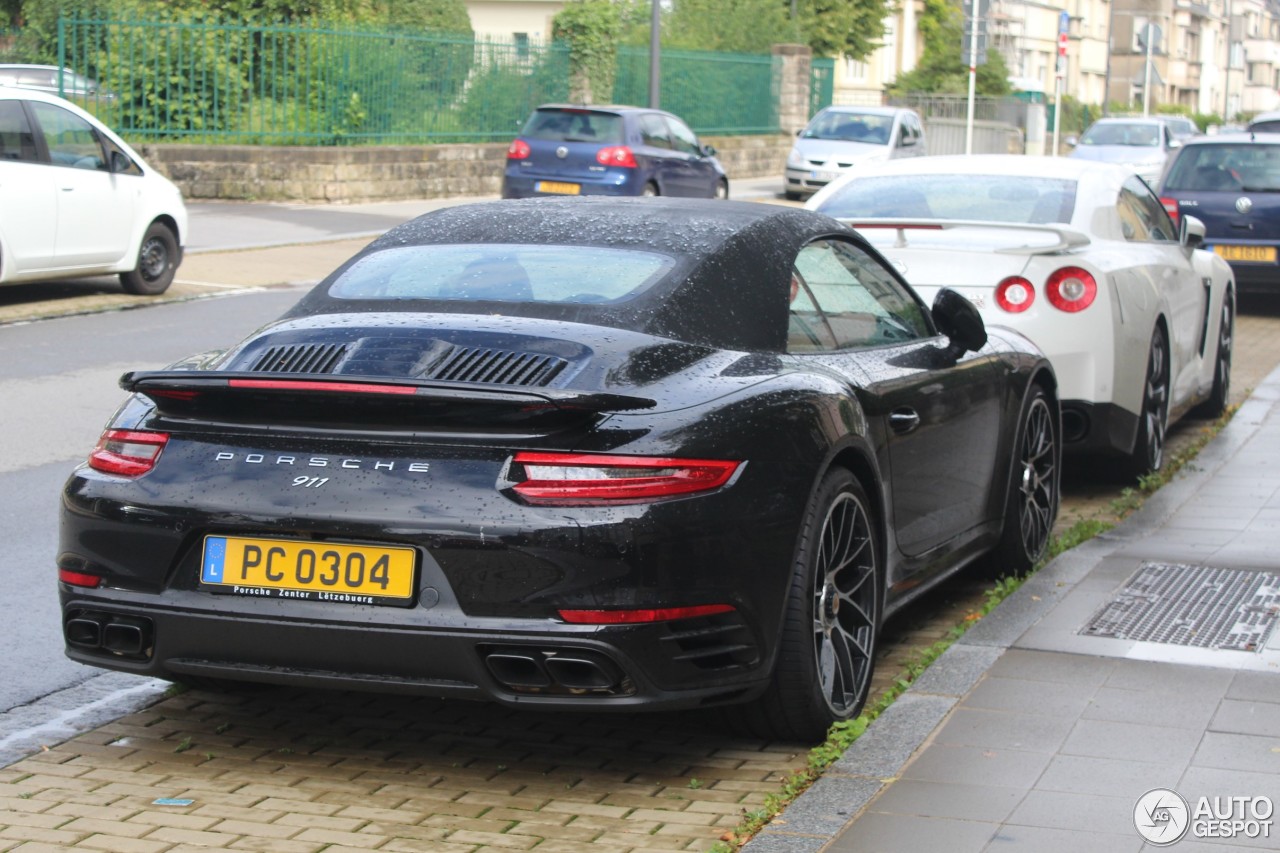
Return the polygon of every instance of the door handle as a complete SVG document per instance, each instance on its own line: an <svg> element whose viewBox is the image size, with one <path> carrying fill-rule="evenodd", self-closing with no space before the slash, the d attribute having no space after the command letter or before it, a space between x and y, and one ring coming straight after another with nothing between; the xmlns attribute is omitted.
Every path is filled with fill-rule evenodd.
<svg viewBox="0 0 1280 853"><path fill-rule="evenodd" d="M909 433L917 428L920 422L920 416L915 410L905 407L891 411L889 417L890 427L895 433L904 434Z"/></svg>

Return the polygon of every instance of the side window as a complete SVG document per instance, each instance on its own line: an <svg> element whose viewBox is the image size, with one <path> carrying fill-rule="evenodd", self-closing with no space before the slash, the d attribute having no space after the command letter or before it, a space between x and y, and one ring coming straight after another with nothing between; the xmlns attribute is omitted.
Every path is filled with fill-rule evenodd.
<svg viewBox="0 0 1280 853"><path fill-rule="evenodd" d="M13 161L35 163L40 161L33 133L20 100L2 100L0 104L0 162Z"/></svg>
<svg viewBox="0 0 1280 853"><path fill-rule="evenodd" d="M792 321L789 338L789 351L810 351L829 348L846 349L881 345L931 336L931 331L920 305L877 260L855 245L835 240L823 240L807 245L797 256L795 267L801 287L792 305Z"/></svg>
<svg viewBox="0 0 1280 853"><path fill-rule="evenodd" d="M673 148L678 151L691 154L699 154L700 150L696 136L684 123L668 117L667 121L671 129Z"/></svg>
<svg viewBox="0 0 1280 853"><path fill-rule="evenodd" d="M1134 241L1157 242L1177 242L1177 230L1167 212L1156 197L1140 179L1134 177L1127 180L1121 189L1118 206L1126 240Z"/></svg>
<svg viewBox="0 0 1280 853"><path fill-rule="evenodd" d="M640 127L643 144L653 147L670 149L672 145L670 134L666 121L659 115L650 113L641 115L640 120Z"/></svg>
<svg viewBox="0 0 1280 853"><path fill-rule="evenodd" d="M52 164L94 170L107 170L107 163L103 147L96 130L84 119L58 106L41 102L32 102L32 107L46 142Z"/></svg>

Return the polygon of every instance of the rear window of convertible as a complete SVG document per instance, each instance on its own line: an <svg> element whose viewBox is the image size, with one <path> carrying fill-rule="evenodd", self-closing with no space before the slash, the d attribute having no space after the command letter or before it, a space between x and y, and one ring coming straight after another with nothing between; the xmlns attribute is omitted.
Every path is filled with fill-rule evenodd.
<svg viewBox="0 0 1280 853"><path fill-rule="evenodd" d="M487 300L556 303L616 303L628 301L651 287L675 266L675 258L647 251L581 246L506 244L445 244L387 248L360 259L330 285L329 296L341 299L378 300Z"/></svg>

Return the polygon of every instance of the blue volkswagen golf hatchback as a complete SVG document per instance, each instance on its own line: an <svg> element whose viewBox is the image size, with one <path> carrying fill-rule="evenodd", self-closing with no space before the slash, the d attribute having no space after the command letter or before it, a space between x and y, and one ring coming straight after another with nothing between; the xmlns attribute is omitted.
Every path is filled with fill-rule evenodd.
<svg viewBox="0 0 1280 853"><path fill-rule="evenodd" d="M1280 293L1280 133L1240 133L1198 137L1187 141L1167 167L1160 186L1161 201L1174 218L1184 214L1196 217L1205 225L1205 246L1226 260L1233 270L1239 292Z"/></svg>
<svg viewBox="0 0 1280 853"><path fill-rule="evenodd" d="M728 179L711 146L702 144L684 121L669 113L654 109L623 106L544 105L537 108L508 149L502 192L504 199L554 195L676 196L707 198L728 198Z"/></svg>

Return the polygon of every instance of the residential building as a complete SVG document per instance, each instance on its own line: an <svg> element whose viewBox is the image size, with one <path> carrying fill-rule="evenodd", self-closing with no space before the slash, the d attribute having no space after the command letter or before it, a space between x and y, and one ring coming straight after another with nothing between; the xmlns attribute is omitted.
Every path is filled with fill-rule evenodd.
<svg viewBox="0 0 1280 853"><path fill-rule="evenodd" d="M481 40L519 44L536 44L551 41L552 19L566 6L566 0L467 0L466 5L476 37Z"/></svg>

